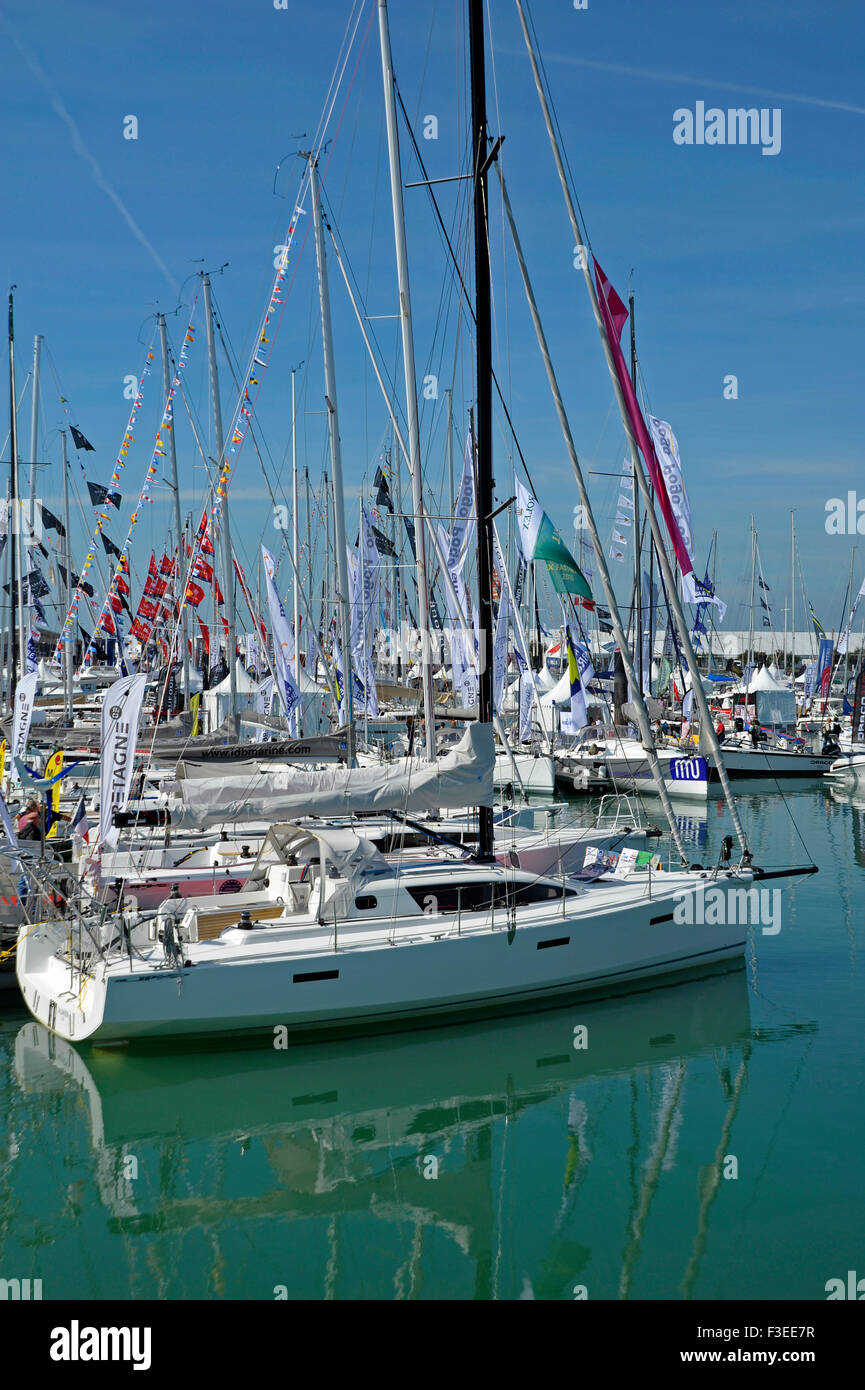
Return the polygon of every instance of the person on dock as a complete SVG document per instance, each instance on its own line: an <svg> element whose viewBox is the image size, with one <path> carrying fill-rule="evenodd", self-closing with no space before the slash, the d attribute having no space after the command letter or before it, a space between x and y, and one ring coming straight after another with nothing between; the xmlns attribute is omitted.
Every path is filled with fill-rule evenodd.
<svg viewBox="0 0 865 1390"><path fill-rule="evenodd" d="M42 838L41 812L39 804L35 799L30 799L26 804L23 812L18 818L16 829L18 840L38 840Z"/></svg>

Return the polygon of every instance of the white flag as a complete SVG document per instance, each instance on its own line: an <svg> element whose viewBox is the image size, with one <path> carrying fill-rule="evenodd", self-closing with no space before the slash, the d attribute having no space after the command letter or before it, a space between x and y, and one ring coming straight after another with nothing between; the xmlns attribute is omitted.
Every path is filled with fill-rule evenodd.
<svg viewBox="0 0 865 1390"><path fill-rule="evenodd" d="M99 842L116 848L120 830L113 825L113 813L125 807L129 797L136 750L138 728L147 678L144 673L120 678L104 692L101 718Z"/></svg>
<svg viewBox="0 0 865 1390"><path fill-rule="evenodd" d="M838 641L837 648L837 652L840 656L846 654L848 645L851 626L861 598L865 595L865 578L863 582L850 610L845 627L845 629Z"/></svg>
<svg viewBox="0 0 865 1390"><path fill-rule="evenodd" d="M256 694L255 708L258 713L269 716L272 710L275 688L273 676L268 676L261 683ZM266 733L264 728L260 727L256 729L255 741L260 742L265 739Z"/></svg>
<svg viewBox="0 0 865 1390"><path fill-rule="evenodd" d="M496 712L501 712L501 701L504 687L507 653L507 644L509 625L509 599L507 589L503 584L501 594L494 635L493 652L493 707Z"/></svg>
<svg viewBox="0 0 865 1390"><path fill-rule="evenodd" d="M520 689L519 732L520 741L525 742L530 741L532 732L531 717L532 706L535 698L535 687L534 678L530 668L521 676Z"/></svg>
<svg viewBox="0 0 865 1390"><path fill-rule="evenodd" d="M22 678L17 684L15 693L12 742L12 768L16 768L15 759L24 759L35 701L37 681L37 672L32 672ZM17 777L17 773L13 772L13 777Z"/></svg>
<svg viewBox="0 0 865 1390"><path fill-rule="evenodd" d="M280 692L284 702L286 715L292 722L293 733L298 734L296 713L301 703L300 693L291 673L290 663L294 658L294 641L275 582L275 565L270 551L262 547L275 660L275 671L280 683Z"/></svg>
<svg viewBox="0 0 865 1390"><path fill-rule="evenodd" d="M452 574L455 569L462 571L475 525L475 494L474 465L471 432L466 441L463 472L456 507L456 513L451 532L447 556L447 567Z"/></svg>
<svg viewBox="0 0 865 1390"><path fill-rule="evenodd" d="M693 541L689 503L684 483L678 446L676 439L669 424L649 414L648 419L658 460L663 476L673 513L689 557L693 563Z"/></svg>

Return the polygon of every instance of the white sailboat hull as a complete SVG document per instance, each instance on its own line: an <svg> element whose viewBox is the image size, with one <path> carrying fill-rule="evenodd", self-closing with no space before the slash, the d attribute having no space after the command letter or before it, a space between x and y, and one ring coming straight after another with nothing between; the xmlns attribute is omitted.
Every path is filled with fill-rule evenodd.
<svg viewBox="0 0 865 1390"><path fill-rule="evenodd" d="M518 752L511 753L506 750L496 752L494 775L494 785L498 790L510 785L517 791L521 788L527 792L550 795L555 789L555 761L552 756Z"/></svg>
<svg viewBox="0 0 865 1390"><path fill-rule="evenodd" d="M489 912L440 917L420 916L398 925L379 923L340 929L335 950L332 933L317 926L264 926L252 931L229 930L218 940L188 947L192 968L155 968L154 959L98 963L82 988L62 955L66 926L46 923L19 938L17 973L24 1000L34 1017L69 1041L153 1039L198 1034L246 1033L284 1028L291 1039L349 1030L373 1032L458 1016L535 1007L566 996L627 988L677 971L702 968L743 954L748 927L734 920L730 925L681 925L676 919L680 896L700 891L693 875L654 875L651 898L645 882L597 884L586 896L565 899L566 913L543 906L523 910L519 926L509 931L509 914L501 909L491 930ZM723 893L750 885L750 875L717 880Z"/></svg>
<svg viewBox="0 0 865 1390"><path fill-rule="evenodd" d="M826 776L836 779L849 785L865 785L865 750L837 758L826 771Z"/></svg>

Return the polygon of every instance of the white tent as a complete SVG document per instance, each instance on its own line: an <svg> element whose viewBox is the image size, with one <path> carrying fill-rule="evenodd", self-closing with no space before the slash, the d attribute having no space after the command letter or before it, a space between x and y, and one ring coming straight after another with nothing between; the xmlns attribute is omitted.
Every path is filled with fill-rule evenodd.
<svg viewBox="0 0 865 1390"><path fill-rule="evenodd" d="M753 676L748 687L748 693L790 691L790 686L786 681L782 682L773 676L769 668L762 666Z"/></svg>
<svg viewBox="0 0 865 1390"><path fill-rule="evenodd" d="M231 682L229 674L219 684L202 694L202 705L207 715L209 728L216 728L224 721L230 712L231 698ZM258 685L248 674L239 659L235 659L235 673L238 711L253 708Z"/></svg>

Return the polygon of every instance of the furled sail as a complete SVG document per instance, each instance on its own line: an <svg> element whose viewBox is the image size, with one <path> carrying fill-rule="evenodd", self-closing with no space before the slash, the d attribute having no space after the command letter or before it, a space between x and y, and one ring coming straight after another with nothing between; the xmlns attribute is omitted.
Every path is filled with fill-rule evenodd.
<svg viewBox="0 0 865 1390"><path fill-rule="evenodd" d="M412 815L437 809L493 804L493 773L495 756L492 725L473 722L454 749L432 766L415 759L405 759L367 769L328 768L309 771L301 769L258 773L235 778L224 775L179 781L168 801L173 825L196 827L238 819L271 821L309 815L340 816L363 812L398 810Z"/></svg>

